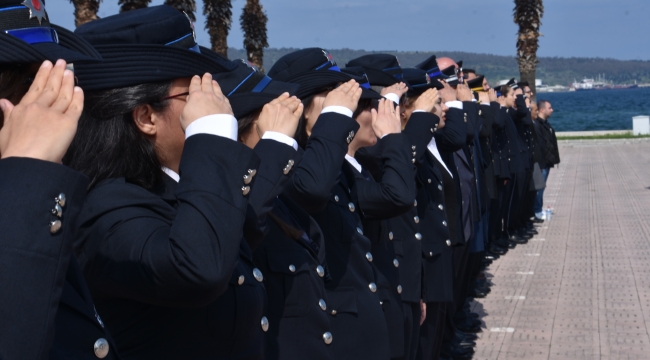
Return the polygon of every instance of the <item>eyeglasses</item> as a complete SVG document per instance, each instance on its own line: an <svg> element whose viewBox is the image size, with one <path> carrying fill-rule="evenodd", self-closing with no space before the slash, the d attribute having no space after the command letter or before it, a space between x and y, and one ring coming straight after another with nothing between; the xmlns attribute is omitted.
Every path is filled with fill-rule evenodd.
<svg viewBox="0 0 650 360"><path fill-rule="evenodd" d="M189 95L189 91L181 93L178 94L168 96L163 98L162 100L166 100L175 98L183 96L187 96ZM180 100L184 100L186 99L182 99Z"/></svg>

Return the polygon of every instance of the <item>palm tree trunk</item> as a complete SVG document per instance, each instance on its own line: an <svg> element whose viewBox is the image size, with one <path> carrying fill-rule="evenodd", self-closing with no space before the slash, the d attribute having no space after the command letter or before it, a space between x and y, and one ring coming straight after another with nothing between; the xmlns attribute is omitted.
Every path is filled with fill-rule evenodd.
<svg viewBox="0 0 650 360"><path fill-rule="evenodd" d="M165 0L164 4L175 8L180 11L185 12L190 18L192 22L195 22L196 20L194 13L196 10L196 5L194 0Z"/></svg>
<svg viewBox="0 0 650 360"><path fill-rule="evenodd" d="M99 4L101 0L70 0L73 5L74 5L75 9L74 16L75 14L75 23L76 27L77 27L91 21L98 19L97 13L99 8Z"/></svg>
<svg viewBox="0 0 650 360"><path fill-rule="evenodd" d="M248 60L259 68L263 73L263 52L264 48L268 47L267 32L266 26L268 19L259 0L247 0L240 19L240 23L244 34L244 46L248 55Z"/></svg>
<svg viewBox="0 0 650 360"><path fill-rule="evenodd" d="M542 35L539 31L544 10L542 0L514 0L515 4L514 13L514 21L519 27L517 43L517 57L520 73L520 81L527 81L534 95L532 101L536 101L536 90L535 86L536 70L536 66L539 61L537 57L538 43L538 38Z"/></svg>
<svg viewBox="0 0 650 360"><path fill-rule="evenodd" d="M209 32L212 50L226 57L228 49L227 38L231 26L232 10L231 0L204 0L204 14L206 17L206 24L205 29Z"/></svg>
<svg viewBox="0 0 650 360"><path fill-rule="evenodd" d="M121 5L120 9L120 13L124 12L148 7L148 6L151 1L152 0L119 0L117 5Z"/></svg>

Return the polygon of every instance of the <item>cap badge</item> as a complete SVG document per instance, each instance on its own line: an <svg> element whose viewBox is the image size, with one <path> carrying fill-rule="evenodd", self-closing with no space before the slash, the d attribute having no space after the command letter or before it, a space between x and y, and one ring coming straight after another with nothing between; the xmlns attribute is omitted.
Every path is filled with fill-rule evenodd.
<svg viewBox="0 0 650 360"><path fill-rule="evenodd" d="M336 63L332 55L328 52L324 50L322 50L322 51L324 55L327 59L333 66L337 64Z"/></svg>
<svg viewBox="0 0 650 360"><path fill-rule="evenodd" d="M428 73L425 74L426 78L426 83L429 84L431 83L431 79Z"/></svg>
<svg viewBox="0 0 650 360"><path fill-rule="evenodd" d="M47 19L47 16L45 12L45 7L41 0L25 0L21 3L28 8L30 12L30 19L37 17L40 26L43 18Z"/></svg>
<svg viewBox="0 0 650 360"><path fill-rule="evenodd" d="M194 23L192 21L189 15L184 11L183 12L183 13L186 17L187 18L189 23L192 30L192 35L195 42L196 44L196 36ZM31 0L33 1L35 0Z"/></svg>
<svg viewBox="0 0 650 360"><path fill-rule="evenodd" d="M238 59L248 67L251 68L256 72L260 71L259 70L254 64L249 61L245 59Z"/></svg>

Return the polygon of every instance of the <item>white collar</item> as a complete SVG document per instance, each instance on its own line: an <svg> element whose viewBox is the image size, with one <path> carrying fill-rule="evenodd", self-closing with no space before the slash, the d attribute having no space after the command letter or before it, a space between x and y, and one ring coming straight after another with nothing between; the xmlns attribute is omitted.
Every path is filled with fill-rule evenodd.
<svg viewBox="0 0 650 360"><path fill-rule="evenodd" d="M428 149L431 153L443 166L453 179L453 175L449 170L443 160L442 160L436 144L435 137L432 137L431 141L430 142L427 146Z"/></svg>
<svg viewBox="0 0 650 360"><path fill-rule="evenodd" d="M161 167L163 171L164 172L170 177L178 183L180 181L180 177L179 174L172 170L164 166Z"/></svg>
<svg viewBox="0 0 650 360"><path fill-rule="evenodd" d="M362 170L362 167L355 158L347 154L346 153L345 158L360 174Z"/></svg>

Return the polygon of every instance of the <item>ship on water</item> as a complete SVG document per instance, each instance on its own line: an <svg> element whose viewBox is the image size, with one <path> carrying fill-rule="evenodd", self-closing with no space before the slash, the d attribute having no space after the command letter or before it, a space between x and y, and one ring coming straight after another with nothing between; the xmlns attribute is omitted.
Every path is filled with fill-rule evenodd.
<svg viewBox="0 0 650 360"><path fill-rule="evenodd" d="M597 80L585 78L579 84L574 78L574 82L570 85L570 91L580 91L603 90L610 90L631 89L638 88L638 85L635 79L634 84L623 84L615 85L610 82L606 82L604 75L599 75Z"/></svg>

